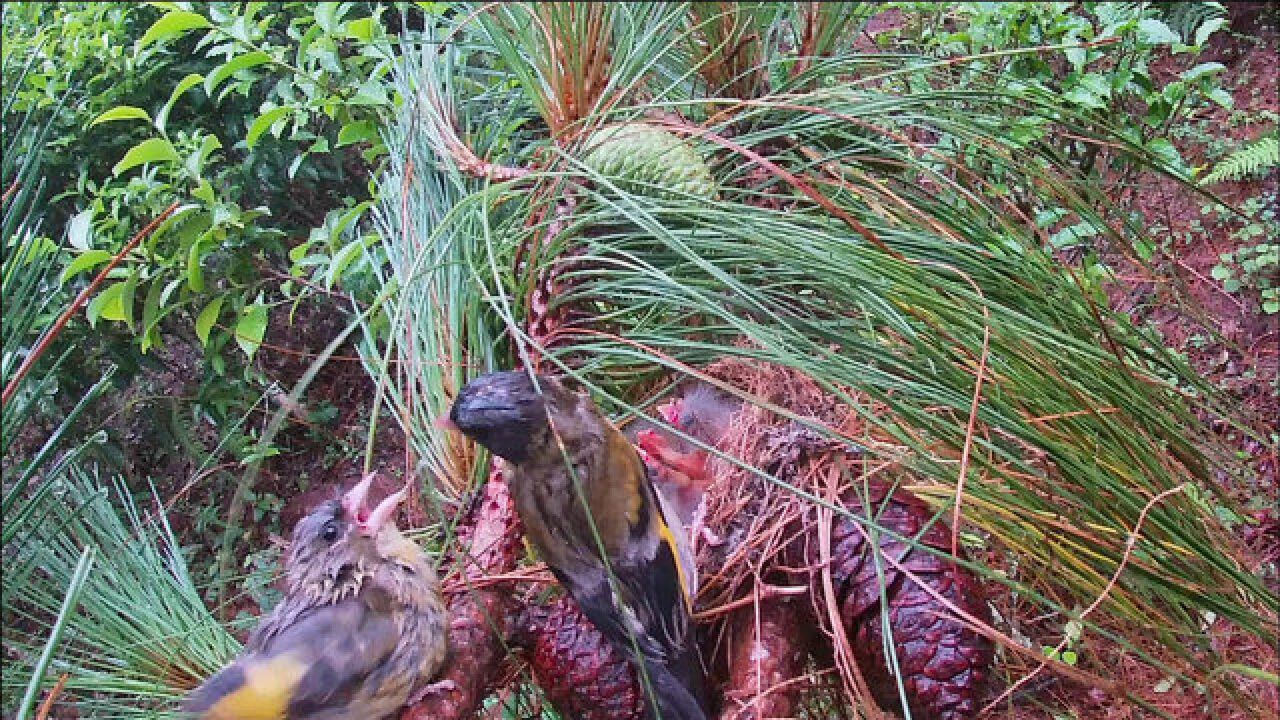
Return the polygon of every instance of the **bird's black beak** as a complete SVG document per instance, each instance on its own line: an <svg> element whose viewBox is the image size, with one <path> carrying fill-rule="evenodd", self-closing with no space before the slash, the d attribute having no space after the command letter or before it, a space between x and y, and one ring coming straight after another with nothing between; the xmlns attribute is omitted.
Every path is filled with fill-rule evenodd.
<svg viewBox="0 0 1280 720"><path fill-rule="evenodd" d="M485 375L475 379L461 390L450 412L449 419L460 431L507 461L519 464L529 458L531 441L536 432L546 425L545 405L542 397L527 375L519 370Z"/></svg>

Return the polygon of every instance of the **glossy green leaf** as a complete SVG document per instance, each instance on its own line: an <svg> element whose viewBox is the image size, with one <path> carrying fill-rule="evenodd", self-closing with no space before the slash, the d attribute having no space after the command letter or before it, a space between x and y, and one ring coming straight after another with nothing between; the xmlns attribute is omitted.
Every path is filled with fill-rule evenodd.
<svg viewBox="0 0 1280 720"><path fill-rule="evenodd" d="M1178 43L1181 39L1179 35L1171 29L1163 22L1154 18L1144 18L1137 23L1136 36L1140 42L1151 45L1160 45Z"/></svg>
<svg viewBox="0 0 1280 720"><path fill-rule="evenodd" d="M203 291L205 286L201 265L202 255L203 251L201 242L197 242L192 243L188 251L187 274L187 279L188 287L193 291L198 293Z"/></svg>
<svg viewBox="0 0 1280 720"><path fill-rule="evenodd" d="M370 239L366 237L352 241L343 247L334 255L326 276L326 286L331 289L341 278L347 267L365 252Z"/></svg>
<svg viewBox="0 0 1280 720"><path fill-rule="evenodd" d="M337 140L337 148L354 143L378 138L377 137L377 128L373 122L365 120L347 123L343 125L339 132Z"/></svg>
<svg viewBox="0 0 1280 720"><path fill-rule="evenodd" d="M255 51L238 56L219 66L208 75L204 82L206 93L211 97L222 82L241 71L271 62L271 56L264 51Z"/></svg>
<svg viewBox="0 0 1280 720"><path fill-rule="evenodd" d="M70 279L85 271L110 260L114 256L109 251L97 249L91 249L77 256L66 267L61 274L60 282L65 283Z"/></svg>
<svg viewBox="0 0 1280 720"><path fill-rule="evenodd" d="M191 88L197 85L204 79L203 75L196 73L190 73L183 78L175 87L166 103L157 114L155 121L155 126L163 132L167 124L167 120L170 113L177 100Z"/></svg>
<svg viewBox="0 0 1280 720"><path fill-rule="evenodd" d="M199 204L187 203L176 209L156 230L146 242L147 251L153 255L159 255L159 246L163 243L167 247L184 248L193 236L201 232L209 226L208 214Z"/></svg>
<svg viewBox="0 0 1280 720"><path fill-rule="evenodd" d="M110 109L102 113L90 122L90 127L95 126L101 123L122 120L141 119L150 122L151 118L149 114L144 109L127 105L122 105Z"/></svg>
<svg viewBox="0 0 1280 720"><path fill-rule="evenodd" d="M260 137L277 122L287 116L294 109L289 106L285 106L272 109L264 113L254 120L249 129L246 135L246 144L251 150Z"/></svg>
<svg viewBox="0 0 1280 720"><path fill-rule="evenodd" d="M268 317L267 307L259 302L245 309L235 328L235 336L236 342L249 359L253 358L265 335Z"/></svg>
<svg viewBox="0 0 1280 720"><path fill-rule="evenodd" d="M192 191L192 195L196 198L201 200L207 204L211 205L215 203L216 199L212 186L207 180L201 179L196 188Z"/></svg>
<svg viewBox="0 0 1280 720"><path fill-rule="evenodd" d="M142 142L130 149L120 161L113 167L113 174L118 175L136 166L148 163L159 162L174 162L180 159L174 147L166 138L152 138Z"/></svg>
<svg viewBox="0 0 1280 720"><path fill-rule="evenodd" d="M71 217L67 225L67 241L74 248L87 251L91 248L92 240L92 221L94 214L93 209L87 209Z"/></svg>
<svg viewBox="0 0 1280 720"><path fill-rule="evenodd" d="M1186 81L1192 81L1215 75L1226 69L1223 64L1216 62L1205 62L1197 65L1181 73L1180 77Z"/></svg>
<svg viewBox="0 0 1280 720"><path fill-rule="evenodd" d="M316 23L327 33L333 34L338 31L341 18L349 9L349 5L345 3L333 2L325 2L316 4L315 15Z"/></svg>
<svg viewBox="0 0 1280 720"><path fill-rule="evenodd" d="M210 21L198 13L179 10L173 10L163 16L151 25L138 43L138 48L144 48L150 43L171 38L177 36L194 29L211 27Z"/></svg>
<svg viewBox="0 0 1280 720"><path fill-rule="evenodd" d="M150 284L144 301L141 325L142 337L140 343L140 348L143 353L147 353L152 346L158 343L159 337L156 326L166 313L162 311L162 305L161 301L164 285L161 278L156 278Z"/></svg>
<svg viewBox="0 0 1280 720"><path fill-rule="evenodd" d="M197 337L203 346L207 346L210 332L217 320L221 310L224 300L224 296L219 296L215 298L201 311L196 319L194 327Z"/></svg>
<svg viewBox="0 0 1280 720"><path fill-rule="evenodd" d="M96 323L99 318L110 320L124 320L125 314L122 299L126 286L126 282L117 282L102 290L88 305L86 309L86 315L91 327L96 327Z"/></svg>
<svg viewBox="0 0 1280 720"><path fill-rule="evenodd" d="M1200 25L1195 34L1195 42L1196 46L1203 45L1212 34L1228 23L1228 17L1220 17L1210 18Z"/></svg>
<svg viewBox="0 0 1280 720"><path fill-rule="evenodd" d="M375 25L373 18L368 17L352 20L347 26L347 36L362 42L368 42L372 38Z"/></svg>
<svg viewBox="0 0 1280 720"><path fill-rule="evenodd" d="M123 289L120 294L120 315L119 320L123 321L132 331L134 327L134 308L136 291L140 275L136 268L123 283ZM118 319L112 317L107 317L105 310L103 316L107 319Z"/></svg>

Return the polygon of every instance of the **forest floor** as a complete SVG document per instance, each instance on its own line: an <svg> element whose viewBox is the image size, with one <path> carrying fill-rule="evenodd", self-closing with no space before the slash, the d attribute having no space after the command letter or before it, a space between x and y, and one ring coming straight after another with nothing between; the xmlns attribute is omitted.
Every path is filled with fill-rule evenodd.
<svg viewBox="0 0 1280 720"><path fill-rule="evenodd" d="M1255 292L1227 293L1212 273L1222 254L1265 240L1246 228L1257 221L1214 210L1212 200L1168 179L1145 175L1127 188L1129 206L1145 216L1157 249L1147 264L1119 254L1104 258L1117 275L1108 293L1115 308L1156 329L1170 348L1184 355L1202 376L1240 404L1235 423L1205 418L1251 467L1246 477L1221 477L1222 489L1243 507L1249 517L1236 527L1243 554L1258 568L1275 568L1280 557L1280 521L1276 516L1277 434L1275 418L1280 417L1280 314L1264 315ZM322 368L276 441L281 453L265 462L255 492L280 498L276 538L261 538L279 547L278 528L288 529L311 506L360 478L375 387L349 343ZM1239 27L1234 34L1220 33L1197 62L1217 61L1227 66L1221 81L1234 95L1234 108L1205 108L1175 133L1173 139L1191 166L1212 164L1230 150L1274 127L1280 108L1276 87L1277 29L1270 26ZM340 329L321 306L304 311L292 324L271 322L271 329L286 328L260 349L260 369L287 390L308 370L312 360ZM1206 718L1205 699L1195 689L1170 686L1144 664L1109 655L1115 648L1099 648L1081 657L1178 718ZM1017 717L1126 719L1144 716L1132 707L1080 688L1050 685L1036 702L1015 712ZM374 448L373 467L396 479L412 470L402 433L384 411ZM1280 176L1272 171L1266 178L1221 184L1212 189L1231 207L1240 207L1254 197L1275 209L1280 191ZM1275 649L1248 647L1248 639L1232 636L1224 629L1223 642L1240 644L1240 653L1259 652L1275 673ZM1169 58L1154 69L1168 77L1185 68L1185 58ZM1280 710L1276 689L1257 683L1265 706ZM404 519L410 526L426 517L420 508L409 508ZM235 609L254 613L252 595L245 595ZM314 422L317 409L326 410L326 422ZM1265 230L1274 239L1275 224Z"/></svg>

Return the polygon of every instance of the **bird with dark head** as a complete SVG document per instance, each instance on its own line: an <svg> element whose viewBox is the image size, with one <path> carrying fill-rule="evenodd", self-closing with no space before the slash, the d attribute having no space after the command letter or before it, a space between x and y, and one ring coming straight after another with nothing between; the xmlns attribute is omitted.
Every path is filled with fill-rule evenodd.
<svg viewBox="0 0 1280 720"><path fill-rule="evenodd" d="M369 475L341 498L323 503L296 524L286 563L286 592L283 600L252 633L241 656L190 694L184 706L184 716L201 720L382 720L399 711L413 695L425 689L445 660L447 639L445 611L434 566L424 552L395 527L394 516L408 489L392 494L370 510L366 502L374 475Z"/></svg>
<svg viewBox="0 0 1280 720"><path fill-rule="evenodd" d="M691 620L692 601L696 593L695 569L683 528L664 499L656 492L638 452L585 394L574 392L557 379L514 371L482 375L461 390L450 412L450 420L459 430L509 463L506 473L518 511L531 543L587 617L624 655L634 658L650 693L650 716L662 720L700 720L705 717L703 672Z"/></svg>

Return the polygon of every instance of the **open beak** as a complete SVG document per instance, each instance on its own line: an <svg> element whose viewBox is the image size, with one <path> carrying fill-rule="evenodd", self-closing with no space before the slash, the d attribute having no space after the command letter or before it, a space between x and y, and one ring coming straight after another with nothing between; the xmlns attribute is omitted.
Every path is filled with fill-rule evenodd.
<svg viewBox="0 0 1280 720"><path fill-rule="evenodd" d="M680 420L683 408L683 400L678 398L667 403L661 404L657 406L658 412L668 424L675 428L684 429Z"/></svg>
<svg viewBox="0 0 1280 720"><path fill-rule="evenodd" d="M366 505L368 493L376 474L370 472L356 485L342 497L342 504L345 513L356 525L363 522L369 517Z"/></svg>
<svg viewBox="0 0 1280 720"><path fill-rule="evenodd" d="M360 534L373 537L387 522L392 522L400 503L407 497L409 488L407 483L401 490L386 497L370 511L367 506L368 492L377 473L369 473L355 486L342 497L343 510L351 520Z"/></svg>

